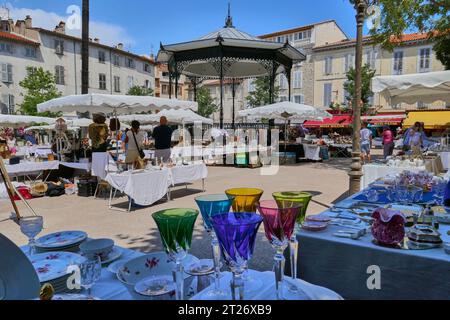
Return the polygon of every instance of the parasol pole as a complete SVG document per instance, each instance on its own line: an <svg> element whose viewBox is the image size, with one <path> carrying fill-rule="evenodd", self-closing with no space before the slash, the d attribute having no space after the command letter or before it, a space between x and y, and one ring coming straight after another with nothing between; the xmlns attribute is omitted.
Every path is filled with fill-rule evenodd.
<svg viewBox="0 0 450 320"><path fill-rule="evenodd" d="M284 161L286 165L287 155L287 135L288 137L287 130L287 123L288 121L286 117L285 120L285 130L284 147Z"/></svg>

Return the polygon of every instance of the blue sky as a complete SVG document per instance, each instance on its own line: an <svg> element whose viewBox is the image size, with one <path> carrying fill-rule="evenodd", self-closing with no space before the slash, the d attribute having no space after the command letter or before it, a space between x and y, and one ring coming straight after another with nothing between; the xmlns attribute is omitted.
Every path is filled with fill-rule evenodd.
<svg viewBox="0 0 450 320"><path fill-rule="evenodd" d="M160 41L166 44L192 40L223 26L227 10L228 0L127 0L91 0L91 38L99 37L102 43L111 44L123 42L126 49L141 54L149 54L151 50L156 54L158 50ZM253 35L259 35L330 19L334 19L350 37L354 37L355 31L355 15L354 10L347 0L231 0L232 14L236 27ZM81 0L9 0L7 5L10 9L10 15L15 19L23 19L27 13L32 15L34 25L46 28L53 28L61 18L66 20L69 15L66 11L69 5L77 5L81 7Z"/></svg>

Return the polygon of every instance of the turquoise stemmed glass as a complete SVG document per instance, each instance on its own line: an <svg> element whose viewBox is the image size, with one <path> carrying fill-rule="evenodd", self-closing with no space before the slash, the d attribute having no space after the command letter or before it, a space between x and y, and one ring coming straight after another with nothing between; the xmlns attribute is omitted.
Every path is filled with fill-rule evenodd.
<svg viewBox="0 0 450 320"><path fill-rule="evenodd" d="M226 291L220 289L220 270L221 266L220 259L221 259L219 242L212 226L211 218L217 215L229 212L234 201L234 197L230 197L225 194L213 194L209 195L205 195L194 198L200 210L203 220L205 229L211 238L211 244L213 256L215 281L214 290L208 291L208 296L217 300L222 299L226 299L228 295Z"/></svg>

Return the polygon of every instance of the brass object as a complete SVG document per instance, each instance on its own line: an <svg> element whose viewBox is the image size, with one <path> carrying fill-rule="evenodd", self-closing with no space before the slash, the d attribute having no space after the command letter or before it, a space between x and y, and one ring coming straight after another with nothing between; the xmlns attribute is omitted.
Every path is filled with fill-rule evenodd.
<svg viewBox="0 0 450 320"><path fill-rule="evenodd" d="M39 296L40 300L47 301L52 300L52 299L54 296L55 291L52 285L48 283L45 283L41 288Z"/></svg>

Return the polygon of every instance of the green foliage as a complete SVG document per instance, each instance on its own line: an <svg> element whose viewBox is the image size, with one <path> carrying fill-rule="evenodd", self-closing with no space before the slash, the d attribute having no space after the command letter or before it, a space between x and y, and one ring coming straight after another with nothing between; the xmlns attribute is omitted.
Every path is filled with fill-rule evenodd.
<svg viewBox="0 0 450 320"><path fill-rule="evenodd" d="M142 87L138 86L133 86L128 90L127 95L140 96L153 96L154 94L154 93L153 89L149 88Z"/></svg>
<svg viewBox="0 0 450 320"><path fill-rule="evenodd" d="M246 99L248 103L252 108L266 105L271 104L270 97L270 81L269 77L261 77L254 80L253 83L254 87L254 91L250 92ZM278 99L280 88L275 85L273 95L273 101L276 101Z"/></svg>
<svg viewBox="0 0 450 320"><path fill-rule="evenodd" d="M365 113L369 107L369 99L375 94L371 90L371 80L375 75L376 71L371 69L369 65L367 64L362 67L361 72L362 78L361 94L361 98L363 105L361 112ZM347 80L344 84L344 88L348 94L345 98L346 101L348 101L350 105L354 102L356 93L355 90L355 80L356 72L354 68L350 68L346 75Z"/></svg>
<svg viewBox="0 0 450 320"><path fill-rule="evenodd" d="M212 98L209 90L205 87L200 87L197 91L198 114L204 117L209 118L212 114L218 110L218 106L214 103L214 99Z"/></svg>
<svg viewBox="0 0 450 320"><path fill-rule="evenodd" d="M54 76L50 71L46 71L41 67L38 68L29 66L26 68L27 72L27 76L18 84L25 89L24 101L20 106L21 112L26 115L38 115L37 108L38 104L57 98L61 96L61 93L57 90ZM54 113L46 112L44 113L39 113L39 115L53 117L59 116L59 113Z"/></svg>
<svg viewBox="0 0 450 320"><path fill-rule="evenodd" d="M380 26L370 31L376 43L380 43L384 49L392 50L395 46L399 45L399 41L392 41L392 37L400 39L402 34L413 31L428 33L428 37L434 44L434 49L437 59L440 60L447 70L450 70L450 12L450 1L446 0L378 0L381 10Z"/></svg>

